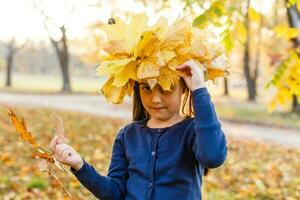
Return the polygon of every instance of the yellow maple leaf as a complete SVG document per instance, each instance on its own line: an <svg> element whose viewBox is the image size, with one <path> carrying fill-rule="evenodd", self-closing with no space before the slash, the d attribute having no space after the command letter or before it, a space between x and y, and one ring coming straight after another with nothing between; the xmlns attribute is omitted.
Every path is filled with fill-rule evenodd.
<svg viewBox="0 0 300 200"><path fill-rule="evenodd" d="M162 40L164 36L164 35L168 29L169 26L168 21L166 18L161 16L157 21L157 23L153 26L149 28L150 31L156 33L156 34L160 41L162 41Z"/></svg>
<svg viewBox="0 0 300 200"><path fill-rule="evenodd" d="M163 50L161 51L160 51L156 54L159 59L163 60L164 64L166 64L177 55L176 54L174 51L167 50Z"/></svg>
<svg viewBox="0 0 300 200"><path fill-rule="evenodd" d="M121 87L125 85L129 80L130 79L137 80L137 76L136 65L134 62L131 62L129 63L123 67L120 68L114 75L114 79L112 85L116 87Z"/></svg>
<svg viewBox="0 0 300 200"><path fill-rule="evenodd" d="M215 80L215 78L220 77L224 77L229 75L230 74L228 70L215 69L211 68L207 68L208 78L210 80Z"/></svg>
<svg viewBox="0 0 300 200"><path fill-rule="evenodd" d="M159 65L157 57L149 57L141 61L140 65L137 68L137 78L139 79L154 78L159 76L159 73L160 65Z"/></svg>
<svg viewBox="0 0 300 200"><path fill-rule="evenodd" d="M167 67L168 67L174 71L176 71L176 67L177 67L186 61L187 59L183 57L177 56L173 58L167 63Z"/></svg>
<svg viewBox="0 0 300 200"><path fill-rule="evenodd" d="M140 59L151 55L156 51L158 47L159 41L156 34L155 33L150 31L146 31L146 32L142 34L140 39L135 48L133 54L134 52L134 58L136 59Z"/></svg>
<svg viewBox="0 0 300 200"><path fill-rule="evenodd" d="M223 53L223 49L221 44L215 39L216 35L209 30L197 30L197 29L193 31L193 35L191 41L191 48L190 52L192 57L200 61L209 60L211 60L217 57Z"/></svg>
<svg viewBox="0 0 300 200"><path fill-rule="evenodd" d="M154 88L157 83L157 78L150 78L146 79L146 81L152 90Z"/></svg>
<svg viewBox="0 0 300 200"><path fill-rule="evenodd" d="M101 29L106 32L108 38L106 50L112 54L117 53L121 53L129 55L132 51L137 42L140 38L140 36L147 26L148 17L144 14L137 14L133 15L129 24L128 25L120 19L118 18L113 19L114 23L110 24L106 24L101 26Z"/></svg>
<svg viewBox="0 0 300 200"><path fill-rule="evenodd" d="M121 68L129 64L132 60L131 58L123 58L125 59L120 59L108 60L103 62L98 66L97 71L98 75L100 76L113 74L119 71L120 69Z"/></svg>
<svg viewBox="0 0 300 200"><path fill-rule="evenodd" d="M172 50L179 46L179 45L183 45L185 44L187 39L192 36L191 29L192 31L191 23L190 23L184 18L180 19L178 19L168 28L166 32L161 39L160 49L165 49Z"/></svg>
<svg viewBox="0 0 300 200"><path fill-rule="evenodd" d="M113 103L117 104L121 103L125 95L131 95L133 88L134 82L133 80L129 80L124 87L116 87L112 85L114 78L112 75L104 84L101 89L102 94L106 97L107 100Z"/></svg>
<svg viewBox="0 0 300 200"><path fill-rule="evenodd" d="M164 89L162 90L170 91L172 86L175 84L178 84L179 78L179 76L172 70L167 67L161 67L160 70L160 75L158 79L158 81L159 85Z"/></svg>
<svg viewBox="0 0 300 200"><path fill-rule="evenodd" d="M133 89L134 81L144 81L148 83L152 89L157 83L165 90L170 90L171 86L184 74L176 70L176 67L188 60L193 59L203 65L207 66L207 77L213 81L215 78L230 75L224 62L216 59L222 54L222 49L219 43L214 40L215 37L208 31L192 30L192 24L185 18L178 18L174 23L169 26L166 18L160 18L155 26L148 27L146 14L137 14L132 16L130 23L126 23L119 19L112 20L112 24L103 26L103 30L107 33L108 39L107 46L104 48L105 52L101 57L103 61L97 69L98 76L109 75L109 78L102 87L101 91L108 101L115 103L120 103L126 94L130 95Z"/></svg>

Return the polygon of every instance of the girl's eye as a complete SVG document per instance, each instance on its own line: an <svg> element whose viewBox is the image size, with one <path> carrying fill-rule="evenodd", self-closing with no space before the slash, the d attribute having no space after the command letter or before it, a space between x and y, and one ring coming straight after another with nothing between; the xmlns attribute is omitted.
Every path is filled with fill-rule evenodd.
<svg viewBox="0 0 300 200"><path fill-rule="evenodd" d="M152 89L148 86L144 86L141 88L145 91L150 91Z"/></svg>
<svg viewBox="0 0 300 200"><path fill-rule="evenodd" d="M162 87L159 87L159 92L163 94L164 92L165 94L165 92Z"/></svg>
<svg viewBox="0 0 300 200"><path fill-rule="evenodd" d="M161 87L159 87L159 92L162 94L170 94L170 92L172 92L175 88L175 87L173 84L170 89L171 89L171 91L167 90L163 90L163 88Z"/></svg>
<svg viewBox="0 0 300 200"><path fill-rule="evenodd" d="M175 85L173 83L170 89L173 91L175 89Z"/></svg>

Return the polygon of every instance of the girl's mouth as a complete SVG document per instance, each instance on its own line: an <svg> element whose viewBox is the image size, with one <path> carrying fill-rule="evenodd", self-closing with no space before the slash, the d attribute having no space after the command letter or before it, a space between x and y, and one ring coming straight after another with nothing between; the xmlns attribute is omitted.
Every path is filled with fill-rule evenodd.
<svg viewBox="0 0 300 200"><path fill-rule="evenodd" d="M161 110L167 107L151 107L151 109L156 110Z"/></svg>

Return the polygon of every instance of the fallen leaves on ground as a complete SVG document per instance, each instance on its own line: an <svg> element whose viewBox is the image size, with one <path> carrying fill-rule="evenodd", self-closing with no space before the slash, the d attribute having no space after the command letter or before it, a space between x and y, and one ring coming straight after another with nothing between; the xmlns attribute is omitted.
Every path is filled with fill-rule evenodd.
<svg viewBox="0 0 300 200"><path fill-rule="evenodd" d="M300 149L288 149L273 145L267 145L251 141L239 140L228 138L228 144L229 148L228 157L224 165L219 168L211 170L208 176L203 179L203 200L236 200L241 199L254 200L282 200L286 199L293 200L300 199L300 155ZM22 140L11 125L10 119L7 116L5 108L0 106L0 169L3 173L0 178L0 195L2 199L14 199L19 200L28 199L59 200L64 198L58 183L54 181L47 181L52 177L39 170L48 166L38 162L32 155L32 148ZM64 122L65 129L71 144L86 160L94 165L98 169L101 174L106 175L110 161L113 142L118 130L128 122L124 121L99 117L71 112L58 112ZM52 110L45 109L35 109L13 108L18 113L22 113L33 136L40 145L47 146L54 134L55 121L51 117ZM78 200L90 200L95 199L77 180L74 176L70 176L61 170L55 169L57 175L65 185L69 192Z"/></svg>

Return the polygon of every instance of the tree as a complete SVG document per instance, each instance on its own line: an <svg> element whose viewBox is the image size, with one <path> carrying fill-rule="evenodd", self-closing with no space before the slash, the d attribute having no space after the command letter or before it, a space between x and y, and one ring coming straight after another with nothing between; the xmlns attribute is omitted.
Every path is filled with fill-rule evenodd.
<svg viewBox="0 0 300 200"><path fill-rule="evenodd" d="M250 61L249 63L250 57L250 34L250 27L249 16L250 0L247 0L247 9L245 17L245 26L247 31L246 36L247 37L244 50L244 57L243 62L244 60L244 72L247 83L248 96L248 100L253 101L255 100L256 94L256 80L257 73L256 69L255 72L251 77L250 68Z"/></svg>
<svg viewBox="0 0 300 200"><path fill-rule="evenodd" d="M60 68L62 73L63 83L62 91L71 91L71 87L69 69L69 60L70 62L69 48L67 36L67 31L66 26L65 24L61 25L57 25L51 17L49 17L39 5L35 0L34 2L34 6L36 10L40 13L43 19L43 24L48 34L48 36L55 51L59 62ZM60 33L60 37L59 39L55 39L51 34L49 30L49 25L50 23L55 24L56 28ZM70 12L73 12L74 8L75 7L73 7Z"/></svg>
<svg viewBox="0 0 300 200"><path fill-rule="evenodd" d="M7 87L11 87L12 83L11 84L12 71L13 63L16 53L20 50L25 46L26 42L25 42L21 45L17 45L16 42L16 38L14 37L7 43L6 47L7 47L6 65L6 81L5 86Z"/></svg>
<svg viewBox="0 0 300 200"><path fill-rule="evenodd" d="M292 111L300 113L299 101L300 97L300 49L299 44L300 28L300 16L299 12L300 8L300 0L290 0L285 2L287 10L288 25L284 24L280 24L274 29L277 36L287 42L292 42L292 47L287 51L287 55L284 55L279 64L271 79L266 86L267 89L271 86L276 87L277 91L269 105L269 111L272 112L276 107L278 105L285 107L291 103L292 103Z"/></svg>
<svg viewBox="0 0 300 200"><path fill-rule="evenodd" d="M295 3L294 5L285 7L287 8L287 12L288 20L290 27L296 28L300 29L300 14L299 9L298 11ZM293 96L292 110L296 112L300 112L300 105L297 97L294 93ZM293 48L300 48L300 39L296 37L294 38L292 38ZM288 5L288 0L286 0L286 4ZM298 55L300 56L299 52Z"/></svg>
<svg viewBox="0 0 300 200"><path fill-rule="evenodd" d="M261 30L263 23L262 19L261 14L255 11L254 8L250 7L250 0L247 0L246 13L245 17L246 37L244 52L244 74L247 82L248 100L253 101L255 101L257 94L257 81L258 75L259 63L261 40ZM252 36L250 27L252 23L256 23L258 26L258 33L257 37L258 39L256 51L256 54L254 58L254 63L251 67L250 48L250 42L251 40L250 35Z"/></svg>

